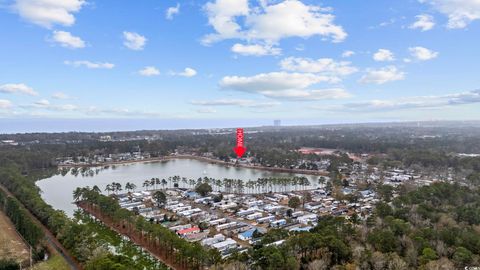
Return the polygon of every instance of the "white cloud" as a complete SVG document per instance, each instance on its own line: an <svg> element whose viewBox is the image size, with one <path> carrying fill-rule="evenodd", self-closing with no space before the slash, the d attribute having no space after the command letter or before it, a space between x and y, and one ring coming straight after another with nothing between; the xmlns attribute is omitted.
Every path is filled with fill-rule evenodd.
<svg viewBox="0 0 480 270"><path fill-rule="evenodd" d="M195 69L188 67L186 68L185 68L183 72L170 72L170 75L175 76L192 77L196 75L197 75L197 71Z"/></svg>
<svg viewBox="0 0 480 270"><path fill-rule="evenodd" d="M69 104L65 104L63 105L56 105L52 107L50 107L51 110L68 111L78 110L77 109L79 108L75 105Z"/></svg>
<svg viewBox="0 0 480 270"><path fill-rule="evenodd" d="M138 117L165 117L166 115L162 113L158 112L151 111L137 110L133 110L125 108L98 108L94 106L92 106L87 108L83 108L82 111L88 115L106 115L115 116Z"/></svg>
<svg viewBox="0 0 480 270"><path fill-rule="evenodd" d="M380 49L373 55L373 59L376 61L381 61L379 62L386 61L394 61L395 59L394 55L390 50L386 49Z"/></svg>
<svg viewBox="0 0 480 270"><path fill-rule="evenodd" d="M83 66L90 69L111 69L115 67L115 65L111 63L105 62L94 62L83 60L79 60L81 61L64 61L64 64L76 67L80 67Z"/></svg>
<svg viewBox="0 0 480 270"><path fill-rule="evenodd" d="M345 98L351 96L345 90L337 88L335 89L316 89L312 90L307 88L315 84L322 82L331 82L332 78L328 76L317 75L310 73L298 73L276 72L269 73L262 73L250 77L230 76L224 77L220 82L220 87L223 89L227 89L244 92L261 94L265 97L292 100L311 100L328 99Z"/></svg>
<svg viewBox="0 0 480 270"><path fill-rule="evenodd" d="M409 50L412 56L413 57L418 60L421 61L425 61L433 59L437 57L439 53L428 49L423 47L417 46L418 47L413 47L409 48Z"/></svg>
<svg viewBox="0 0 480 270"><path fill-rule="evenodd" d="M380 27L385 27L391 25L392 25L398 20L395 18L391 18L387 21L382 22L377 26Z"/></svg>
<svg viewBox="0 0 480 270"><path fill-rule="evenodd" d="M147 38L137 33L124 31L123 34L124 40L123 44L128 48L132 50L143 50L146 44Z"/></svg>
<svg viewBox="0 0 480 270"><path fill-rule="evenodd" d="M236 16L245 16L249 14L248 0L217 0L214 2L208 2L204 7L208 17L209 24L213 27L217 34L211 34L204 37L203 43L208 44L223 39L238 38L242 35L240 33L241 27L236 20Z"/></svg>
<svg viewBox="0 0 480 270"><path fill-rule="evenodd" d="M356 67L351 66L351 62L343 61L338 62L330 58L322 58L315 60L307 58L301 58L289 57L284 59L280 63L280 65L283 70L300 72L313 73L320 73L327 76L331 76L333 81L339 80L337 77L347 76L358 71Z"/></svg>
<svg viewBox="0 0 480 270"><path fill-rule="evenodd" d="M268 40L274 42L283 38L294 37L300 37L307 38L311 36L318 35L330 38L335 42L342 42L347 36L343 28L333 23L335 16L328 13L322 13L326 11L319 6L309 6L297 0L287 0L280 3L266 6L264 12L254 12L246 18L247 24L252 26L248 34L249 38Z"/></svg>
<svg viewBox="0 0 480 270"><path fill-rule="evenodd" d="M12 107L12 105L11 101L3 99L0 99L0 109L8 109Z"/></svg>
<svg viewBox="0 0 480 270"><path fill-rule="evenodd" d="M65 26L72 26L75 22L75 18L73 14L79 11L86 2L83 0L16 0L13 6L14 10L23 18L35 24L37 24L50 29L53 25L57 24Z"/></svg>
<svg viewBox="0 0 480 270"><path fill-rule="evenodd" d="M215 100L211 100L203 101L196 100L189 102L194 105L205 106L230 106L251 107L271 107L279 105L281 103L275 102L257 102L253 100L243 99L219 99Z"/></svg>
<svg viewBox="0 0 480 270"><path fill-rule="evenodd" d="M57 92L53 94L52 97L52 98L57 99L63 100L66 99L70 99L70 97L66 94L62 92Z"/></svg>
<svg viewBox="0 0 480 270"><path fill-rule="evenodd" d="M368 101L344 104L337 109L344 111L382 111L406 109L427 108L431 108L469 104L480 103L480 90L475 90L471 91L459 93L435 96L418 96L401 98L396 100L372 100Z"/></svg>
<svg viewBox="0 0 480 270"><path fill-rule="evenodd" d="M174 7L169 7L166 11L166 19L171 20L173 19L174 15L177 15L180 11L180 5L178 2L177 5Z"/></svg>
<svg viewBox="0 0 480 270"><path fill-rule="evenodd" d="M0 85L0 92L7 93L19 93L33 96L37 96L38 94L37 92L33 90L34 89L22 83L16 84L11 83L9 84Z"/></svg>
<svg viewBox="0 0 480 270"><path fill-rule="evenodd" d="M276 72L272 72L270 73L262 73L250 77L232 76L227 76L222 79L220 83L220 87L245 92L254 92L270 90L282 90L300 88L305 88L317 83L323 82L327 82L331 79L326 76L320 76L309 73L298 73Z"/></svg>
<svg viewBox="0 0 480 270"><path fill-rule="evenodd" d="M316 89L312 90L306 89L292 89L277 91L261 91L260 93L267 97L272 98L284 99L291 101L309 101L320 100L343 99L353 96L344 89L340 88L328 88L326 89Z"/></svg>
<svg viewBox="0 0 480 270"><path fill-rule="evenodd" d="M353 56L355 53L354 51L348 50L346 51L344 51L341 56L341 57L346 58Z"/></svg>
<svg viewBox="0 0 480 270"><path fill-rule="evenodd" d="M239 99L219 99L215 100L205 101L200 101L196 100L189 102L194 105L209 106L243 106L252 102L251 100Z"/></svg>
<svg viewBox="0 0 480 270"><path fill-rule="evenodd" d="M53 34L52 40L57 43L58 43L63 47L76 49L79 48L83 48L85 47L85 43L80 37L74 36L69 32L63 31L54 31Z"/></svg>
<svg viewBox="0 0 480 270"><path fill-rule="evenodd" d="M270 45L261 45L257 44L247 45L237 43L232 46L231 51L237 54L243 55L246 56L255 56L276 55L280 55L281 53L281 49L277 47L274 47Z"/></svg>
<svg viewBox="0 0 480 270"><path fill-rule="evenodd" d="M211 114L212 113L216 113L217 111L213 108L201 108L196 111L199 113L207 113Z"/></svg>
<svg viewBox="0 0 480 270"><path fill-rule="evenodd" d="M152 66L147 66L142 69L138 71L139 74L143 76L156 76L160 74L160 72L156 67Z"/></svg>
<svg viewBox="0 0 480 270"><path fill-rule="evenodd" d="M183 72L178 75L182 76L187 77L192 77L196 75L197 73L197 71L192 68L186 67L188 68L185 68Z"/></svg>
<svg viewBox="0 0 480 270"><path fill-rule="evenodd" d="M364 83L368 83L383 84L387 82L395 81L399 80L403 80L405 76L404 72L398 70L397 67L393 66L388 66L383 68L377 69L367 69L367 73L361 78L359 82Z"/></svg>
<svg viewBox="0 0 480 270"><path fill-rule="evenodd" d="M414 23L409 26L409 28L414 29L419 29L422 31L426 31L430 30L435 26L435 22L433 16L426 14L419 14L421 15L417 15L416 18L417 19Z"/></svg>
<svg viewBox="0 0 480 270"><path fill-rule="evenodd" d="M50 102L49 101L45 99L41 99L41 100L36 101L34 104L40 107L46 107L50 105Z"/></svg>
<svg viewBox="0 0 480 270"><path fill-rule="evenodd" d="M439 12L443 14L448 16L447 28L454 29L464 28L470 23L475 20L480 19L480 1L476 0L419 0L419 2L424 3L428 3L433 7Z"/></svg>
<svg viewBox="0 0 480 270"><path fill-rule="evenodd" d="M305 45L303 44L298 44L295 48L295 50L300 51L304 51L305 49Z"/></svg>
<svg viewBox="0 0 480 270"><path fill-rule="evenodd" d="M262 1L260 6L255 6L250 8L248 0L216 0L213 2L208 2L204 7L208 15L209 23L217 33L210 34L204 37L203 44L209 44L221 40L234 38L248 40L260 40L270 44L275 43L284 38L293 37L298 37L307 38L317 35L330 39L334 42L341 42L348 36L341 26L334 24L335 16L329 13L330 9L326 9L315 5L306 5L298 0L287 0L270 4L269 1Z"/></svg>
<svg viewBox="0 0 480 270"><path fill-rule="evenodd" d="M46 110L51 111L69 111L80 110L76 105L68 104L51 104L49 100L45 99L41 99L29 105L23 105L20 107L26 108L30 108Z"/></svg>

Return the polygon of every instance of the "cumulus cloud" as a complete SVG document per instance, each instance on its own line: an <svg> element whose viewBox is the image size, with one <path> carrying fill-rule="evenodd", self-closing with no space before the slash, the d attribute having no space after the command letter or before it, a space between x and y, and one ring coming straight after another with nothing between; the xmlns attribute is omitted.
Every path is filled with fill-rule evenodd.
<svg viewBox="0 0 480 270"><path fill-rule="evenodd" d="M63 31L55 31L53 32L52 41L53 41L59 44L63 47L75 49L80 48L84 48L85 46L85 42L79 37L73 35L69 32Z"/></svg>
<svg viewBox="0 0 480 270"><path fill-rule="evenodd" d="M85 3L85 0L54 0L56 1L48 0L16 0L12 8L24 19L36 24L50 29L53 25L57 24L65 26L72 26L75 22L74 13L78 12Z"/></svg>
<svg viewBox="0 0 480 270"><path fill-rule="evenodd" d="M403 80L405 76L405 73L397 69L397 67L393 66L389 66L378 69L367 69L367 73L363 76L362 77L359 82L363 83L367 83L382 84L393 81Z"/></svg>
<svg viewBox="0 0 480 270"><path fill-rule="evenodd" d="M166 11L166 19L171 20L173 19L174 15L177 15L180 11L180 5L178 2L177 5L174 7L169 7Z"/></svg>
<svg viewBox="0 0 480 270"><path fill-rule="evenodd" d="M12 105L11 101L4 99L0 99L0 109L8 109L12 107Z"/></svg>
<svg viewBox="0 0 480 270"><path fill-rule="evenodd" d="M208 17L208 22L214 29L217 33L205 36L202 43L208 44L223 39L238 38L242 35L240 32L242 27L237 22L236 17L241 16L247 16L249 12L248 0L217 0L214 2L208 2L204 7Z"/></svg>
<svg viewBox="0 0 480 270"><path fill-rule="evenodd" d="M134 32L123 31L123 35L124 39L123 45L132 50L143 50L145 46L147 41L146 37Z"/></svg>
<svg viewBox="0 0 480 270"><path fill-rule="evenodd" d="M337 109L344 111L379 111L425 108L432 108L448 106L454 106L458 105L480 103L480 90L475 90L471 91L437 96L421 96L401 98L396 100L372 100L368 101L344 104Z"/></svg>
<svg viewBox="0 0 480 270"><path fill-rule="evenodd" d="M111 69L115 67L115 65L111 63L105 62L94 62L83 60L79 60L81 61L64 61L64 64L76 67L83 67L81 66L91 69Z"/></svg>
<svg viewBox="0 0 480 270"><path fill-rule="evenodd" d="M185 68L183 72L179 73L180 76L188 77L192 77L196 75L197 73L197 71L192 68L186 67L188 68Z"/></svg>
<svg viewBox="0 0 480 270"><path fill-rule="evenodd" d="M408 27L411 29L419 29L422 31L426 31L430 30L435 26L435 22L433 16L426 14L421 14L416 16L416 21Z"/></svg>
<svg viewBox="0 0 480 270"><path fill-rule="evenodd" d="M414 57L416 60L421 61L425 61L433 59L437 57L439 53L428 49L423 47L417 46L418 47L413 47L409 48L409 50L413 58Z"/></svg>
<svg viewBox="0 0 480 270"><path fill-rule="evenodd" d="M334 82L335 81L340 80L336 77L341 77L349 75L358 71L356 67L352 66L350 62L344 61L338 62L330 58L322 58L314 60L307 58L301 58L289 57L284 59L280 63L280 65L283 70L300 72L313 73L320 73L326 76L330 76Z"/></svg>
<svg viewBox="0 0 480 270"><path fill-rule="evenodd" d="M338 88L330 89L307 89L308 87L321 82L331 82L332 77L308 73L270 72L272 73L263 73L248 77L234 76L225 76L220 82L220 87L223 89L252 93L257 93L270 98L293 100L309 100L330 99L345 98L351 95L343 89Z"/></svg>
<svg viewBox="0 0 480 270"><path fill-rule="evenodd" d="M188 67L181 72L170 72L170 75L175 76L192 77L197 75L197 71L195 69Z"/></svg>
<svg viewBox="0 0 480 270"><path fill-rule="evenodd" d="M447 16L448 18L447 28L453 29L457 29L464 28L470 23L475 20L480 19L480 1L476 0L418 0L422 3L426 3L430 5L439 12Z"/></svg>
<svg viewBox="0 0 480 270"><path fill-rule="evenodd" d="M348 50L346 51L344 51L341 56L344 58L347 58L352 56L356 53L354 51Z"/></svg>
<svg viewBox="0 0 480 270"><path fill-rule="evenodd" d="M24 94L32 96L37 96L38 94L37 92L33 90L34 89L22 83L17 84L11 83L8 84L0 85L0 92L5 93L15 93Z"/></svg>
<svg viewBox="0 0 480 270"><path fill-rule="evenodd" d="M208 17L209 24L214 28L215 32L204 37L203 43L208 44L222 40L235 38L249 40L260 40L270 44L275 43L284 38L293 37L298 37L307 38L317 35L330 39L334 42L341 42L348 36L342 27L334 23L335 16L328 12L331 10L315 5L307 5L298 0L287 0L270 4L269 1L261 1L261 6L249 6L249 0L217 0L207 3L204 7Z"/></svg>
<svg viewBox="0 0 480 270"><path fill-rule="evenodd" d="M394 61L395 59L394 55L390 50L386 49L379 49L375 54L374 52L373 59L376 61L382 62L383 61Z"/></svg>
<svg viewBox="0 0 480 270"><path fill-rule="evenodd" d="M152 66L147 66L142 69L138 71L139 74L143 76L156 76L160 74L160 72L156 67Z"/></svg>
<svg viewBox="0 0 480 270"><path fill-rule="evenodd" d="M282 90L300 88L305 88L317 83L323 82L327 82L331 79L326 76L319 76L309 73L299 73L277 72L272 72L270 73L263 73L248 77L238 76L226 76L221 80L220 85L222 88L245 92L254 92L270 90Z"/></svg>
<svg viewBox="0 0 480 270"><path fill-rule="evenodd" d="M232 46L231 51L237 54L243 55L246 56L256 56L275 55L279 55L281 54L281 50L280 48L269 45L264 45L256 44L246 45L237 43Z"/></svg>

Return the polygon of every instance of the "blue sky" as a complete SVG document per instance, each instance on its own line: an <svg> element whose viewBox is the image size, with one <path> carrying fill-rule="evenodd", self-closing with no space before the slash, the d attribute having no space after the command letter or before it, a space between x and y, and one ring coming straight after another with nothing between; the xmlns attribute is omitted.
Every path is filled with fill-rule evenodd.
<svg viewBox="0 0 480 270"><path fill-rule="evenodd" d="M162 0L124 1L102 0L0 0L0 119L153 119L212 122L240 119L250 120L281 119L288 123L313 123L463 119L478 119L480 114L479 60L480 34L480 3L476 0L385 0L379 1L235 0L186 1Z"/></svg>

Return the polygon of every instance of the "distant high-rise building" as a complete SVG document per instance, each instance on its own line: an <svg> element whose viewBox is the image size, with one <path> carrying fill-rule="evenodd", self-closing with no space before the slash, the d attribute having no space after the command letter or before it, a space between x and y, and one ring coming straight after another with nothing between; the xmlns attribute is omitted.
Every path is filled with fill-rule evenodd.
<svg viewBox="0 0 480 270"><path fill-rule="evenodd" d="M281 120L274 120L274 126L277 127L281 126Z"/></svg>

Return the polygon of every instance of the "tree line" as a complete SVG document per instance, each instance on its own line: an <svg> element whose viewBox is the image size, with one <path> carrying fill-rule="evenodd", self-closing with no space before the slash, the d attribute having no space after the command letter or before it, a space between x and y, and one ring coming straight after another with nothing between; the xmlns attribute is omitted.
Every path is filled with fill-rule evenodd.
<svg viewBox="0 0 480 270"><path fill-rule="evenodd" d="M104 269L136 269L141 270L129 256L118 254L114 254L109 249L105 249L105 243L99 239L98 232L90 229L90 225L86 223L80 223L71 219L62 211L54 209L41 198L38 187L35 184L36 176L45 173L41 171L30 170L28 175L22 175L22 166L17 166L15 162L10 161L0 165L0 183L8 189L30 212L36 216L39 221L43 223L78 262L89 270L100 269L95 267L97 261L110 262L109 267ZM37 234L38 231L26 223L30 219L19 216L24 212L18 210L19 203L14 200L5 199L5 202L10 206L7 210L13 217L13 221L21 226L21 231L25 231L25 237L29 242L34 243L43 237L43 233ZM156 267L146 269L165 269L165 266L160 263ZM115 265L119 266L119 262L125 263L124 268L115 268Z"/></svg>
<svg viewBox="0 0 480 270"><path fill-rule="evenodd" d="M75 201L84 206L89 210L98 212L103 218L107 218L113 222L117 227L125 229L130 235L139 235L140 239L146 243L146 245L153 247L174 263L184 269L202 269L203 267L210 266L220 263L221 257L217 250L213 249L206 249L196 242L192 243L185 240L174 233L167 228L150 220L146 220L143 216L137 215L134 212L121 208L118 203L113 197L104 195L90 188L86 187L76 189L73 194Z"/></svg>

